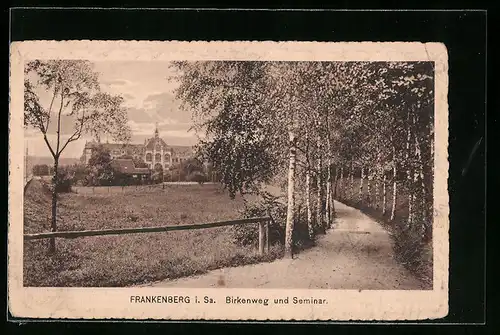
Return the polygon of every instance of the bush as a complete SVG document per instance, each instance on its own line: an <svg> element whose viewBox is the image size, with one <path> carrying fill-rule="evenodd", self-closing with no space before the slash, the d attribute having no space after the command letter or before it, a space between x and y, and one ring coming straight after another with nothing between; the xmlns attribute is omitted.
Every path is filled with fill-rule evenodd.
<svg viewBox="0 0 500 335"><path fill-rule="evenodd" d="M411 271L418 275L423 280L432 283L432 247L431 243L426 243L422 231L418 227L422 226L418 224L413 224L409 226L401 222L401 224L394 226L390 233L393 241L393 247L395 252L395 256L398 261Z"/></svg>
<svg viewBox="0 0 500 335"><path fill-rule="evenodd" d="M180 168L172 168L169 173L165 176L167 180L175 182L180 181L186 181L186 175L184 171L179 169Z"/></svg>
<svg viewBox="0 0 500 335"><path fill-rule="evenodd" d="M206 182L207 181L207 177L203 173L199 171L195 171L188 175L186 179L191 182L197 182L200 184L202 184Z"/></svg>
<svg viewBox="0 0 500 335"><path fill-rule="evenodd" d="M57 175L57 185L56 189L57 193L67 193L71 192L72 181L73 177L66 169L59 169Z"/></svg>
<svg viewBox="0 0 500 335"><path fill-rule="evenodd" d="M250 203L245 201L245 207L242 213L244 218L270 216L272 219L269 226L269 241L271 245L278 244L276 243L283 244L284 238L284 223L286 219L286 206L278 202L276 198L268 194L264 194L257 202ZM235 225L231 227L234 240L235 243L244 246L250 245L255 247L258 243L258 224L246 224L244 225Z"/></svg>
<svg viewBox="0 0 500 335"><path fill-rule="evenodd" d="M49 170L49 166L46 164L38 164L33 166L32 171L34 176L48 176L50 171Z"/></svg>
<svg viewBox="0 0 500 335"><path fill-rule="evenodd" d="M247 218L254 217L270 216L272 219L269 228L269 239L270 245L274 245L278 244L283 245L285 237L285 227L287 212L287 208L286 204L281 203L274 197L265 192L258 201L253 203L246 203L242 215ZM312 245L314 242L309 239L308 229L307 225L306 212L300 208L297 208L294 225L293 240L295 249L300 250ZM232 226L232 234L235 243L244 246L258 246L258 224L246 224L244 225L236 225Z"/></svg>

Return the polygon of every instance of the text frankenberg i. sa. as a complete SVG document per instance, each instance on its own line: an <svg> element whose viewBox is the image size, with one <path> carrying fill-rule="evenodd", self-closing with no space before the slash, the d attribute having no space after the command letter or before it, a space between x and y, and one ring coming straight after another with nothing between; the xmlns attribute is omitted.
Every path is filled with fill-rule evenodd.
<svg viewBox="0 0 500 335"><path fill-rule="evenodd" d="M203 299L199 299L198 297L191 298L190 296L179 296L175 295L163 296L147 296L132 295L130 298L130 303L159 303L178 304L182 304L184 303L189 304L193 302L198 303L202 302L205 303L215 303L215 300L207 296L203 297Z"/></svg>

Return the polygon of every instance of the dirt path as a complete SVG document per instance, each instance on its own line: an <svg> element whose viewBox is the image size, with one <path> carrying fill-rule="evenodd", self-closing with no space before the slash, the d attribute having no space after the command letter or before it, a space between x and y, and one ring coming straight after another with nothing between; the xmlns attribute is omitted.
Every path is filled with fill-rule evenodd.
<svg viewBox="0 0 500 335"><path fill-rule="evenodd" d="M380 225L359 211L340 203L336 203L337 217L335 227L319 239L317 246L299 253L293 260L278 260L271 263L266 263L216 270L204 275L158 282L142 286L197 288L216 287L239 288L297 288L382 290L405 289L426 289L420 281L415 278L393 259L390 236Z"/></svg>

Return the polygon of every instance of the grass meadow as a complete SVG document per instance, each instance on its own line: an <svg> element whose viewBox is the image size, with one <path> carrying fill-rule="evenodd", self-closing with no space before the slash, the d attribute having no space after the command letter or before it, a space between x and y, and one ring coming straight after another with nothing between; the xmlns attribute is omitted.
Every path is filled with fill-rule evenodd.
<svg viewBox="0 0 500 335"><path fill-rule="evenodd" d="M24 286L63 287L121 287L199 274L215 269L273 260L281 255L281 250L273 247L267 255L259 256L256 247L243 247L236 244L230 231L230 226L206 229L124 235L86 237L71 239L56 239L57 251L55 255L48 255L48 239L24 241ZM94 194L78 194L72 193L60 194L58 210L58 230L88 230L190 224L242 218L243 198L232 199L217 185L203 185L169 185L164 189L160 186L125 192ZM29 186L24 197L24 233L46 232L50 230L50 193L42 182L34 180Z"/></svg>

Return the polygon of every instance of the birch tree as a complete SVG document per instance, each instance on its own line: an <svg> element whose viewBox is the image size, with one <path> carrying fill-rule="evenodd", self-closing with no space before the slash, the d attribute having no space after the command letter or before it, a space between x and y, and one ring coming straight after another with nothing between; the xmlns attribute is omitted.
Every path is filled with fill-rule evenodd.
<svg viewBox="0 0 500 335"><path fill-rule="evenodd" d="M98 78L98 73L94 71L92 63L81 60L50 60L48 61L32 61L27 63L25 67L24 94L24 124L39 131L54 161L52 187L51 231L57 231L57 203L59 159L69 144L80 139L82 135L88 133L98 140L103 133L109 135L118 141L129 141L131 133L127 123L127 112L122 106L123 100L122 96L114 96L101 91ZM49 252L55 252L55 239L50 239ZM48 101L44 102L39 96L49 96ZM52 142L49 137L53 135L56 137ZM68 134L67 139L63 134Z"/></svg>

